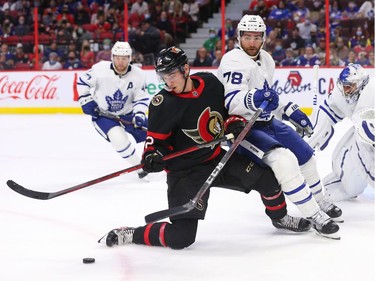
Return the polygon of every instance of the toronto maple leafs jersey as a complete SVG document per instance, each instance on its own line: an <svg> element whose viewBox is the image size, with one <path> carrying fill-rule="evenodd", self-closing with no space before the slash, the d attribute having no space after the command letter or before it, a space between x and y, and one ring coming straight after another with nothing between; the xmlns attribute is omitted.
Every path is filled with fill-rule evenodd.
<svg viewBox="0 0 375 281"><path fill-rule="evenodd" d="M351 118L354 122L352 116L364 109L370 108L374 108L374 79L371 77L368 83L361 92L358 101L353 103L348 103L343 95L336 86L333 91L332 91L319 107L315 120L313 121L314 129L314 133L311 138L305 140L313 147L320 148L322 151L327 145L334 133L333 126L337 123L341 121L346 117Z"/></svg>
<svg viewBox="0 0 375 281"><path fill-rule="evenodd" d="M93 65L92 68L79 77L77 81L77 90L80 97L83 96L92 95L93 99L98 105L101 111L108 112L117 115L125 115L132 112L139 112L146 113L147 111L150 99L145 90L146 88L146 76L143 70L135 66L129 65L128 70L123 76L116 73L113 67L112 62L108 61L102 61Z"/></svg>
<svg viewBox="0 0 375 281"><path fill-rule="evenodd" d="M235 48L224 55L222 59L217 73L219 80L223 83L225 90L225 107L228 109L229 115L240 115L249 120L253 115L255 111L247 107L246 96L249 91L255 88L262 90L265 79L271 86L275 67L275 63L270 54L263 50L260 51L259 60L255 61L245 52L239 48ZM269 112L265 112L257 119L261 121L268 121L273 115ZM284 106L280 103L279 107L274 111L276 112Z"/></svg>
<svg viewBox="0 0 375 281"><path fill-rule="evenodd" d="M149 107L149 112L148 129L145 150L157 150L165 155L171 152L176 152L206 142L222 137L224 134L223 122L227 117L227 112L224 107L223 86L217 78L212 73L200 72L191 76L195 88L190 92L177 94L164 89L154 96ZM214 158L221 152L221 146L218 144L211 147L200 149L167 161L166 166L166 171L177 171L189 168Z"/></svg>

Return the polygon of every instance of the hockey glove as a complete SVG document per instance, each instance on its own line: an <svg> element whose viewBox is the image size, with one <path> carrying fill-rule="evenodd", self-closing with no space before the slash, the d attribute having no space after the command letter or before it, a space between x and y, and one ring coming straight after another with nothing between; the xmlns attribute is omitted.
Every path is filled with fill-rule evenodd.
<svg viewBox="0 0 375 281"><path fill-rule="evenodd" d="M292 102L290 102L285 106L284 110L283 119L291 122L296 128L297 133L302 137L306 136L310 137L313 133L313 126L307 115L300 110L298 105Z"/></svg>
<svg viewBox="0 0 375 281"><path fill-rule="evenodd" d="M142 127L146 127L146 117L144 113L140 112L133 114L132 124L133 123L135 128Z"/></svg>
<svg viewBox="0 0 375 281"><path fill-rule="evenodd" d="M98 118L99 116L99 111L98 104L94 101L92 96L91 95L87 96L78 98L84 113L90 115L95 118Z"/></svg>
<svg viewBox="0 0 375 281"><path fill-rule="evenodd" d="M142 154L142 159L141 163L144 165L143 170L146 172L150 173L155 172L159 172L163 170L165 166L165 161L163 160L163 156L159 151L155 150L150 150L152 151L145 151L143 155Z"/></svg>
<svg viewBox="0 0 375 281"><path fill-rule="evenodd" d="M267 82L268 81L265 81L263 89L253 89L248 93L248 97L251 98L252 103L255 107L256 109L259 108L263 101L268 101L268 104L263 111L268 112L275 110L278 107L279 103L279 97L277 93L277 92L270 88Z"/></svg>
<svg viewBox="0 0 375 281"><path fill-rule="evenodd" d="M230 116L229 118L225 120L224 125L224 129L226 134L233 133L235 140L244 128L246 124L246 119L240 116Z"/></svg>

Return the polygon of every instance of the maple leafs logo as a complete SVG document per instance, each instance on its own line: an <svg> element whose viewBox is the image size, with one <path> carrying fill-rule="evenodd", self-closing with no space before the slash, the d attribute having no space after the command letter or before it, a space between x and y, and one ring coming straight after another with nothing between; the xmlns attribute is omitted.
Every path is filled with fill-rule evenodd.
<svg viewBox="0 0 375 281"><path fill-rule="evenodd" d="M113 98L110 96L106 96L105 98L108 105L108 110L111 112L117 112L123 109L125 104L128 99L128 96L124 96L122 92L119 90L118 90L114 93Z"/></svg>

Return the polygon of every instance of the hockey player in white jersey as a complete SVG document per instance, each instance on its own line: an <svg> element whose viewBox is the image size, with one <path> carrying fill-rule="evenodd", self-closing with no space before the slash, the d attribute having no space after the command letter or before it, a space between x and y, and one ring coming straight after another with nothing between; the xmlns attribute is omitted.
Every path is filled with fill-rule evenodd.
<svg viewBox="0 0 375 281"><path fill-rule="evenodd" d="M262 49L265 39L266 27L261 17L256 15L244 15L237 26L239 46L223 56L218 71L218 77L225 86L225 106L233 117L226 122L226 126L238 126L238 132L244 125L245 121L250 119L256 110L264 100L269 100L268 105L238 150L239 153L247 155L254 161L271 167L285 194L312 223L318 234L335 239L339 239L339 227L332 218L342 221L341 217L342 211L336 206L324 198L319 175L317 171L313 150L292 127L284 123L281 119L288 120L296 126L297 131L309 135L313 133L311 123L307 116L300 110L297 105L291 102L285 105L280 103L278 94L270 88L275 68L275 62L269 54ZM275 114L280 120L273 118Z"/></svg>
<svg viewBox="0 0 375 281"><path fill-rule="evenodd" d="M132 50L128 42L122 42L118 41L114 45L111 51L111 61L102 61L95 64L84 74L79 77L77 81L77 88L79 95L79 101L84 113L92 116L92 121L95 128L106 140L110 142L121 157L127 160L130 165L140 164L141 158L137 155L135 146L131 140L129 134L133 136L136 142L143 142L146 137L146 132L142 131L141 127L147 127L147 111L150 100L148 95L145 90L146 84L146 77L143 70L130 64L132 54ZM120 117L130 123L125 125L115 120L100 115L100 112L106 112ZM142 170L138 170L139 179L144 177L148 174Z"/></svg>
<svg viewBox="0 0 375 281"><path fill-rule="evenodd" d="M349 199L361 194L368 185L374 187L375 174L374 162L375 142L374 137L375 133L374 98L374 80L359 64L350 64L342 70L337 81L337 85L319 107L316 117L314 128L314 135L306 141L317 150L324 150L327 146L334 133L334 126L346 117L350 119L351 126L339 141L334 150L332 157L332 172L323 179L326 190L326 195L332 200L336 201Z"/></svg>

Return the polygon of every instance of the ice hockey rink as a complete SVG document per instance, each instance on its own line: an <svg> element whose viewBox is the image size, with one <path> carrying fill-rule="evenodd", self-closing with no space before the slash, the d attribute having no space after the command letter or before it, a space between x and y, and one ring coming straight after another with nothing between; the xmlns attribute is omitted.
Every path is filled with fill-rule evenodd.
<svg viewBox="0 0 375 281"><path fill-rule="evenodd" d="M147 281L151 280L172 281L178 280L231 281L243 280L264 281L284 280L291 281L333 281L352 280L375 281L375 220L374 189L368 187L363 194L353 200L337 203L343 210L344 223L340 225L341 240L337 241L318 236L313 231L301 234L286 232L274 228L265 214L259 195L253 191L248 195L216 188L212 188L206 220L200 222L196 242L188 249L176 251L166 248L132 245L110 248L96 241L114 227L144 225L144 215L167 208L165 176L164 172L150 175L149 182L139 181L136 172L123 175L83 189L49 200L38 200L25 197L8 188L6 181L10 179L30 189L51 192L61 190L126 168L126 164L115 152L111 146L95 132L87 115L51 115L0 115L0 275L0 281ZM319 171L323 177L331 171L330 160L333 144L317 155ZM96 263L83 265L82 259L86 257L96 258ZM292 204L288 204L289 214L301 215ZM347 123L336 128L339 137L345 130Z"/></svg>

